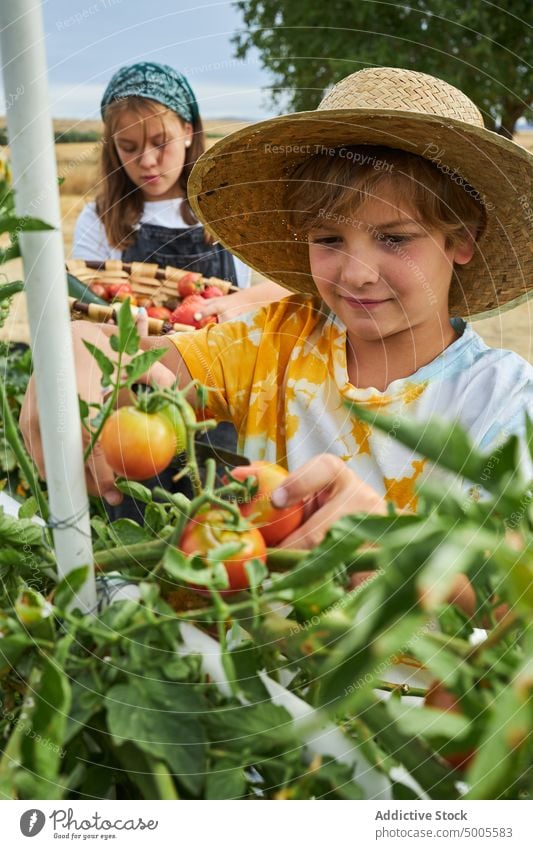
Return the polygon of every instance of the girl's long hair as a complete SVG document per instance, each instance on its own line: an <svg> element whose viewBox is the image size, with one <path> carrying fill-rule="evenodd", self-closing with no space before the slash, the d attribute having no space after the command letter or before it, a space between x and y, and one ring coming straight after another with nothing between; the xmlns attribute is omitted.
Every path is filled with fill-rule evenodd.
<svg viewBox="0 0 533 849"><path fill-rule="evenodd" d="M135 112L141 121L149 115L159 116L164 137L165 135L165 113L176 114L156 102L142 97L132 96L112 103L106 109L104 123L104 135L102 139L99 186L96 196L96 211L104 226L108 242L113 247L122 250L134 243L136 226L141 218L144 205L144 199L140 189L131 181L122 165L113 140L119 117L127 110ZM192 125L192 133L191 146L185 149L185 163L177 182L184 194L181 204L180 211L185 222L190 225L198 224L187 198L187 184L189 175L194 164L205 149L205 136L202 121L199 117ZM213 241L209 234L203 233L207 243Z"/></svg>

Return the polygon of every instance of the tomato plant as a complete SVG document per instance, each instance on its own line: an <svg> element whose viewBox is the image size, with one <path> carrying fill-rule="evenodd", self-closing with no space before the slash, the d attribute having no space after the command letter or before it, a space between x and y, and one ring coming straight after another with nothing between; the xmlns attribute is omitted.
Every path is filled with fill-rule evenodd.
<svg viewBox="0 0 533 849"><path fill-rule="evenodd" d="M249 477L255 478L250 501L240 501L239 510L255 527L259 528L267 545L273 548L301 525L304 517L303 502L281 509L274 507L271 500L272 492L283 483L288 474L284 468L278 465L264 461L256 461L247 466L235 467L230 474L235 479L243 483Z"/></svg>
<svg viewBox="0 0 533 849"><path fill-rule="evenodd" d="M177 439L175 428L168 414L148 413L127 405L113 412L103 427L100 439L106 460L114 472L132 480L146 480L156 475L167 467L176 452Z"/></svg>
<svg viewBox="0 0 533 849"><path fill-rule="evenodd" d="M190 556L197 555L205 559L211 551L221 546L233 543L239 545L238 550L221 560L227 571L231 593L240 591L249 587L249 580L246 570L246 564L256 558L266 564L266 549L264 540L260 532L253 527L231 525L228 513L222 509L212 508L198 514L187 523L179 544L180 551Z"/></svg>

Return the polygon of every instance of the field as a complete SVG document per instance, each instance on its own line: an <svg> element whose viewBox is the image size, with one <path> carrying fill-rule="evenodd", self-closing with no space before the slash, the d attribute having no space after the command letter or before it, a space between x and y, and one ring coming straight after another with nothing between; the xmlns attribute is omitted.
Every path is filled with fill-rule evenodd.
<svg viewBox="0 0 533 849"><path fill-rule="evenodd" d="M63 231L66 257L70 254L74 226L77 217L86 202L92 198L97 181L99 142L84 143L56 144L58 174L65 179L60 189ZM513 311L476 323L475 328L490 346L512 349L533 363L533 309L531 300ZM0 331L0 338L8 338L14 341L29 341L24 296L20 295L14 304L9 324ZM219 137L245 125L240 123L220 120L205 122L209 146ZM21 276L20 261L14 261L3 268L9 279L16 279ZM533 152L533 130L518 134L517 141ZM100 127L99 122L85 122L72 127L76 129L94 130ZM56 131L63 131L73 126L72 122L58 121L55 125Z"/></svg>

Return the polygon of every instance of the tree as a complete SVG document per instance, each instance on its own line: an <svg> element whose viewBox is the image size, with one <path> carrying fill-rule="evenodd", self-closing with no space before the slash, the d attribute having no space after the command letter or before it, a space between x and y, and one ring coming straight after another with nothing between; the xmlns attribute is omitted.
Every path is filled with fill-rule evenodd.
<svg viewBox="0 0 533 849"><path fill-rule="evenodd" d="M533 76L528 61L533 43L532 0L470 0L469 4L451 0L412 0L411 5L380 0L239 0L234 4L242 14L245 28L234 36L237 57L244 58L254 47L259 51L263 67L273 73L272 103L296 110L314 109L329 86L348 74L365 67L377 65L406 67L436 75L463 90L480 108L489 127L511 138L517 120L531 108L533 100Z"/></svg>

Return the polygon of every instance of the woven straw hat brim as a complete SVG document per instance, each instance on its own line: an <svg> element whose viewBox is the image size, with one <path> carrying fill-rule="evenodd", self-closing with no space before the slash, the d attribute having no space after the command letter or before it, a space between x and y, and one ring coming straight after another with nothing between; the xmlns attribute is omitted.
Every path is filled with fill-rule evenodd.
<svg viewBox="0 0 533 849"><path fill-rule="evenodd" d="M448 173L476 190L485 206L487 223L470 264L457 268L458 281L454 282L450 294L450 314L479 319L514 306L530 294L533 280L533 250L531 237L533 157L517 144L487 130L462 121L420 113L364 109L322 109L288 115L255 124L221 139L198 160L189 178L188 193L192 208L206 227L222 244L255 270L295 292L317 294L309 269L307 241L299 241L288 225L284 207L287 182L295 167L321 149L363 144L399 148L423 156Z"/></svg>

